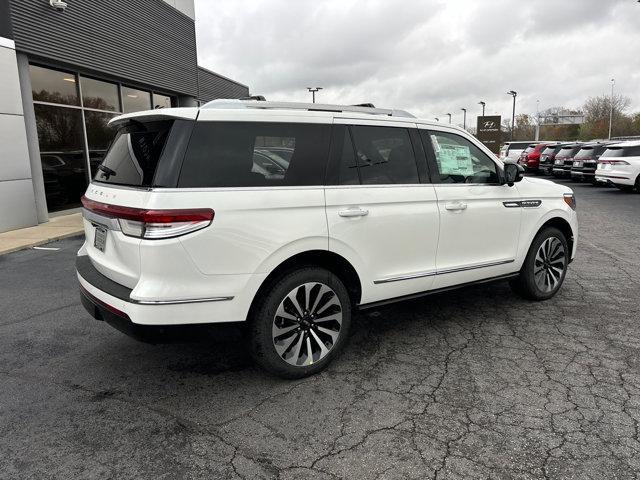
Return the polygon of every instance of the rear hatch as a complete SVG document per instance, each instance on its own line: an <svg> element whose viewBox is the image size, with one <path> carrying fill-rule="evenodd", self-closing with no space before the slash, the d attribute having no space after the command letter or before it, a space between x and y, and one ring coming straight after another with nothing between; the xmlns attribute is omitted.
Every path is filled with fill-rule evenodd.
<svg viewBox="0 0 640 480"><path fill-rule="evenodd" d="M140 113L130 116L118 117L115 121L118 130L104 159L83 198L83 217L86 240L86 251L96 269L112 280L133 289L140 278L140 246L144 233L144 217L153 186L175 186L178 177L171 172L179 167L180 155L192 126L192 121L184 117L184 109L175 109L183 111L179 119L172 116L170 111ZM193 109L193 119L197 113L197 109Z"/></svg>

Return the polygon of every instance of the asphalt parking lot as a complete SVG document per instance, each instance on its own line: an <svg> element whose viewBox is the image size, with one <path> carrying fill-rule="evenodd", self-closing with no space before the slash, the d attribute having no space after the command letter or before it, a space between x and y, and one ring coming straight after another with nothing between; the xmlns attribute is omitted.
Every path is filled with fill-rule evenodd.
<svg viewBox="0 0 640 480"><path fill-rule="evenodd" d="M485 285L442 294L359 314L344 355L321 375L295 382L273 378L252 366L240 340L225 338L178 345L146 345L129 339L107 325L90 318L80 306L73 261L81 239L52 243L58 251L28 250L0 257L0 478L323 478L636 478L640 473L640 196L611 189L572 184L577 194L581 236L577 260L571 265L564 287L554 299L540 304L514 298L506 284Z"/></svg>

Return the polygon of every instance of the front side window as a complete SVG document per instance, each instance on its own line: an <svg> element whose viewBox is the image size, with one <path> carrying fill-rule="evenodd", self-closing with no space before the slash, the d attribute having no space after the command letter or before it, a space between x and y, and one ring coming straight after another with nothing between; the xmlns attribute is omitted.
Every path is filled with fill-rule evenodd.
<svg viewBox="0 0 640 480"><path fill-rule="evenodd" d="M430 144L433 150L435 163L432 174L434 183L457 183L480 184L499 184L499 178L497 166L495 162L475 145L464 137L453 133L421 130L421 134L425 145Z"/></svg>
<svg viewBox="0 0 640 480"><path fill-rule="evenodd" d="M419 180L417 165L409 134L406 128L367 126L353 126L351 129L355 146L358 167L362 184L418 184Z"/></svg>
<svg viewBox="0 0 640 480"><path fill-rule="evenodd" d="M322 185L329 147L330 126L317 124L250 122L203 122L196 122L185 156L178 184L179 187L234 187Z"/></svg>

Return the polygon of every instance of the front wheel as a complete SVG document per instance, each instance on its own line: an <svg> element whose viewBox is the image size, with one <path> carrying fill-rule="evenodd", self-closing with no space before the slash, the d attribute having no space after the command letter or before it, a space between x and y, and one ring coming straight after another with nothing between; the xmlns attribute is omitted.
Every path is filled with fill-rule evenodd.
<svg viewBox="0 0 640 480"><path fill-rule="evenodd" d="M519 275L510 282L512 289L524 298L532 300L545 300L554 296L560 288L564 280L566 273L570 256L568 245L565 235L559 230L553 227L549 227L544 229L534 238Z"/></svg>
<svg viewBox="0 0 640 480"><path fill-rule="evenodd" d="M338 355L346 340L351 322L351 303L347 290L339 278L325 269L314 267L306 267L286 274L273 284L257 303L250 320L250 343L252 356L259 365L268 371L283 378L302 378L316 373L322 370Z"/></svg>

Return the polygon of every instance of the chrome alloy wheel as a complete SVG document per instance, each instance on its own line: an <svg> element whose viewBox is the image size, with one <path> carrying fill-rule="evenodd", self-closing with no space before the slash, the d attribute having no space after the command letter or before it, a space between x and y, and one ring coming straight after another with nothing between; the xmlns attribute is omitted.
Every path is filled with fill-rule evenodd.
<svg viewBox="0 0 640 480"><path fill-rule="evenodd" d="M302 284L288 293L279 305L273 319L272 330L273 344L279 356L289 364L295 366L306 366L314 364L326 356L334 346L339 338L342 325L342 305L336 293L331 288L324 284L316 282Z"/></svg>
<svg viewBox="0 0 640 480"><path fill-rule="evenodd" d="M536 254L534 262L534 280L539 290L543 292L551 292L559 285L567 263L566 258L565 249L561 241L556 237L549 237L540 246Z"/></svg>

